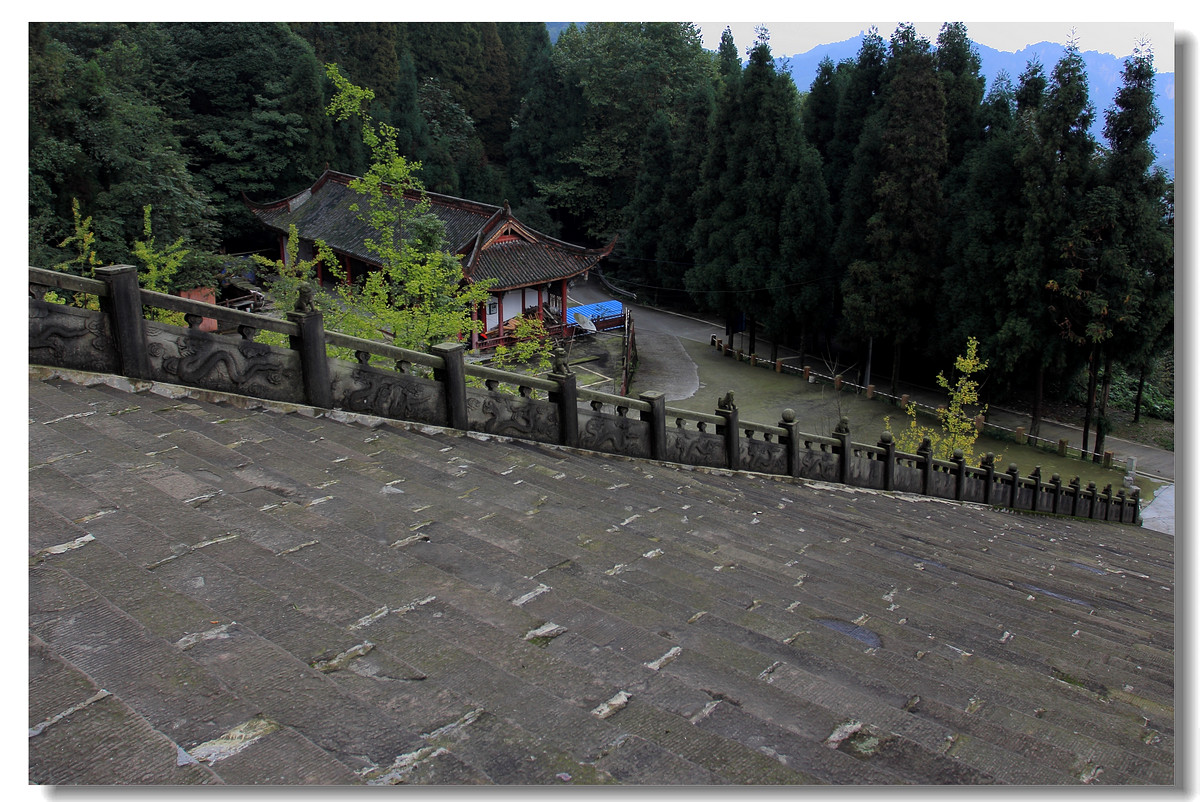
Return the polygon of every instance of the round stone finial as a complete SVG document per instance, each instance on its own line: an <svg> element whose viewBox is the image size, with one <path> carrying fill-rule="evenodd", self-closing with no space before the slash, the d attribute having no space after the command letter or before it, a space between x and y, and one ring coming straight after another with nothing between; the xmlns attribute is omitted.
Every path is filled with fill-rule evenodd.
<svg viewBox="0 0 1200 802"><path fill-rule="evenodd" d="M782 418L783 422L788 423L794 423L796 415L794 410L790 408L785 408L782 413Z"/></svg>

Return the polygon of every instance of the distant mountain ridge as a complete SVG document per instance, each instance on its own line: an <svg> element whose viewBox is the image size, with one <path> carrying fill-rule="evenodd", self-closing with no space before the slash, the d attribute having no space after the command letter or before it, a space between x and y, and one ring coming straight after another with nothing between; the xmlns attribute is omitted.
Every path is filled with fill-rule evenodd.
<svg viewBox="0 0 1200 802"><path fill-rule="evenodd" d="M1064 45L1048 42L1041 42L1026 47L1016 53L1001 51L975 43L981 59L982 72L990 89L999 74L1004 71L1015 85L1028 62L1036 58L1042 65L1048 78L1065 50ZM1088 79L1089 95L1095 111L1092 133L1102 143L1106 142L1103 137L1104 116L1121 84L1124 58L1095 51L1081 51ZM1158 72L1155 81L1155 102L1162 116L1162 122L1150 139L1156 154L1156 161L1173 179L1175 164L1175 73ZM777 64L790 72L797 88L806 93L817 73L821 60L827 56L835 62L856 58L865 35L861 34L848 40L819 46L805 53L777 58Z"/></svg>

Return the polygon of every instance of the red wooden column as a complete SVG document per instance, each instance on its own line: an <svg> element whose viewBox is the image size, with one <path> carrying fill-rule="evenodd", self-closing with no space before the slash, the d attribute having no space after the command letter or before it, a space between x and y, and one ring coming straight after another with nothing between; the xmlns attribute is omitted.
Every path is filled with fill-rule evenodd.
<svg viewBox="0 0 1200 802"><path fill-rule="evenodd" d="M503 305L504 291L502 291L497 295L498 307L497 338L502 338L504 334L504 309Z"/></svg>
<svg viewBox="0 0 1200 802"><path fill-rule="evenodd" d="M537 289L537 298L538 320L542 321L544 320L543 307L542 309L543 302L542 285L539 285Z"/></svg>
<svg viewBox="0 0 1200 802"><path fill-rule="evenodd" d="M561 282L560 318L562 322L562 333L565 337L568 329L568 283L565 277Z"/></svg>

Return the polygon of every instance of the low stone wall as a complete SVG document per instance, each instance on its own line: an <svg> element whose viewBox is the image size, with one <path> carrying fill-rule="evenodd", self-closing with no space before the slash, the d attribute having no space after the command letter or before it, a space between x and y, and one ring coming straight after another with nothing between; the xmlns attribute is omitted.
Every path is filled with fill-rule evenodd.
<svg viewBox="0 0 1200 802"><path fill-rule="evenodd" d="M575 376L563 362L546 378L526 376L466 363L463 345L447 342L424 353L326 331L319 311L293 310L282 320L139 289L135 267L96 268L97 281L30 267L29 362L35 364L122 375L330 409L338 409L628 456L735 470L744 470L1054 514L1139 523L1139 496L1061 481L1059 477L1021 476L1015 464L1000 472L994 465L968 466L960 454L950 462L935 459L925 448L913 455L898 451L887 433L874 445L853 442L845 418L830 437L800 432L791 410L783 410L776 425L741 421L731 395L711 415L668 407L661 392L647 392L631 398L578 388ZM183 312L188 328L146 319L145 308ZM97 300L92 309L45 300L52 289L61 298L79 294ZM257 332L276 331L288 337L287 349L255 342ZM329 346L354 352L355 362L328 356ZM200 330L205 318L216 320L225 335Z"/></svg>

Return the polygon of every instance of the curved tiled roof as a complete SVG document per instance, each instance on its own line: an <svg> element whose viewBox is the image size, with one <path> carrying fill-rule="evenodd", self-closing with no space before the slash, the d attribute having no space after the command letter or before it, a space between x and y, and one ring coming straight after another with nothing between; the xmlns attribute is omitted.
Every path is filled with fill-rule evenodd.
<svg viewBox="0 0 1200 802"><path fill-rule="evenodd" d="M447 241L454 250L463 255L463 275L470 281L493 279L498 290L534 285L579 275L610 253L616 239L603 249L588 249L562 242L528 228L513 218L507 204L503 207L432 193L425 193L431 212L444 224ZM247 203L252 212L268 227L285 235L293 224L303 240L323 240L330 248L371 264L379 263L364 244L373 232L352 207L363 199L347 185L355 176L327 170L311 188L283 200L267 204ZM403 202L411 209L420 199L419 193L405 192Z"/></svg>

